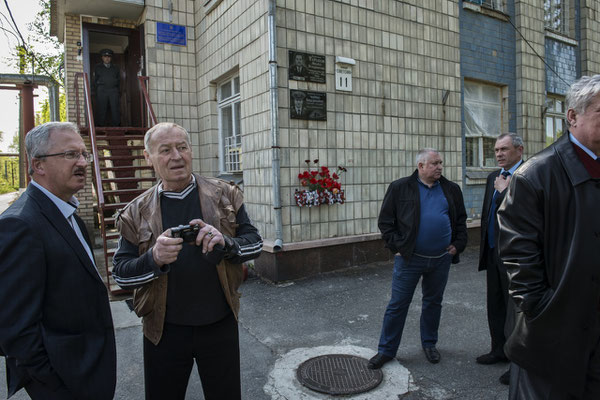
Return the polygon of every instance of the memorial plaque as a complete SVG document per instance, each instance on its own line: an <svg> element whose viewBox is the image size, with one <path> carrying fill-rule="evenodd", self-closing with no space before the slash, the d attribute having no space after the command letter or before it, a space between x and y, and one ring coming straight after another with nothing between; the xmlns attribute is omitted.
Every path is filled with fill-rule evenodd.
<svg viewBox="0 0 600 400"><path fill-rule="evenodd" d="M290 90L290 119L299 119L325 121L327 120L326 99L326 93L322 92L318 92L297 90Z"/></svg>
<svg viewBox="0 0 600 400"><path fill-rule="evenodd" d="M186 27L184 26L177 25L159 22L156 22L156 42L177 45L186 46L187 42L186 33Z"/></svg>
<svg viewBox="0 0 600 400"><path fill-rule="evenodd" d="M298 52L289 50L289 60L288 79L292 80L322 83L326 83L325 76L325 56Z"/></svg>

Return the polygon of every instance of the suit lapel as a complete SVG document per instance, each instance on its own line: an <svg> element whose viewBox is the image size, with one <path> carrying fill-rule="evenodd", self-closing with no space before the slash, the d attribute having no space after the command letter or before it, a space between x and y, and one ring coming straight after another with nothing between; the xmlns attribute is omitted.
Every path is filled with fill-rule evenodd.
<svg viewBox="0 0 600 400"><path fill-rule="evenodd" d="M84 248L72 227L60 211L46 195L34 186L30 185L28 188L28 193L37 203L41 212L47 220L62 237L72 249L79 259L81 263L90 274L101 282L101 279L96 268L92 263L87 252ZM85 227L81 229L80 219L76 216L76 220L80 227L89 246L90 243Z"/></svg>

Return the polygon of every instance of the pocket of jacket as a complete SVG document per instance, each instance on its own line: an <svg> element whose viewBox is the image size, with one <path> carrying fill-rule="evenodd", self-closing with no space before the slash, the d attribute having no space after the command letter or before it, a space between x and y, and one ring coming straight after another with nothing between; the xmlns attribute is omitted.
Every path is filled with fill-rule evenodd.
<svg viewBox="0 0 600 400"><path fill-rule="evenodd" d="M156 296L153 293L154 281L139 288L134 291L133 304L134 311L139 318L143 317L148 315L154 308L155 300Z"/></svg>

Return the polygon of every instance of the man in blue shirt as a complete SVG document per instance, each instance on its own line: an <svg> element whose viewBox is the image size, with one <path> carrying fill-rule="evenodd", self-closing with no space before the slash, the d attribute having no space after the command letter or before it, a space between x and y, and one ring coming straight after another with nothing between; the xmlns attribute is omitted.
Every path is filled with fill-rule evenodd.
<svg viewBox="0 0 600 400"><path fill-rule="evenodd" d="M420 150L416 157L417 169L412 175L395 181L390 185L384 197L378 221L378 225L387 248L395 254L391 299L386 309L377 353L369 362L369 368L378 369L395 357L401 338L408 310L418 281L422 276L422 311L420 323L421 342L427 360L432 363L439 363L441 355L436 348L441 312L441 305L451 263L459 263L459 253L465 249L467 241L466 214L462 193L460 187L442 176L442 158L439 152L430 148Z"/></svg>
<svg viewBox="0 0 600 400"><path fill-rule="evenodd" d="M508 277L505 266L498 261L496 241L498 228L497 217L497 211L505 196L512 174L522 164L523 140L514 133L504 133L497 138L494 149L497 162L500 169L488 174L482 208L479 271L486 270L487 306L488 322L491 340L491 351L478 357L475 362L486 365L501 362L508 362L503 349L507 335L504 330L509 332L514 324L514 318L509 318L512 314L507 313L508 305ZM501 383L508 384L509 376L508 370L500 378Z"/></svg>

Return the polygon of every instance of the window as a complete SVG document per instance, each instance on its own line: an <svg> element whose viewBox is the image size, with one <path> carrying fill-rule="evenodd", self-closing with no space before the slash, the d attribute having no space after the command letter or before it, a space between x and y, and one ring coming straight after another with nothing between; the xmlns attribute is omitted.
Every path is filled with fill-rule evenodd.
<svg viewBox="0 0 600 400"><path fill-rule="evenodd" d="M503 114L503 99L501 87L469 81L465 81L464 86L464 126L466 142L466 167L493 167L496 165L494 152L494 147L497 136L504 130Z"/></svg>
<svg viewBox="0 0 600 400"><path fill-rule="evenodd" d="M565 107L564 99L561 97L548 96L546 100L545 127L545 146L548 146L558 139L566 130L566 123L564 119Z"/></svg>
<svg viewBox="0 0 600 400"><path fill-rule="evenodd" d="M484 7L499 11L504 12L505 10L504 0L466 0L467 2L480 5Z"/></svg>
<svg viewBox="0 0 600 400"><path fill-rule="evenodd" d="M568 19L568 0L544 0L544 9L545 27L550 30L558 32L565 35L569 34Z"/></svg>
<svg viewBox="0 0 600 400"><path fill-rule="evenodd" d="M234 77L219 85L217 93L218 98L219 128L221 143L220 150L221 148L221 170L226 173L241 172L242 168L241 126L240 107L241 103L240 99L239 82L239 77Z"/></svg>

